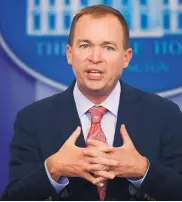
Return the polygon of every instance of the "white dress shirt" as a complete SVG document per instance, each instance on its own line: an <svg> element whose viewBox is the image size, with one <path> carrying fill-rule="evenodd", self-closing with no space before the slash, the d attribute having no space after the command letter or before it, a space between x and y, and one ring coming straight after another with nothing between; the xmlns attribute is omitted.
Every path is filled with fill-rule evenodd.
<svg viewBox="0 0 182 202"><path fill-rule="evenodd" d="M119 80L117 84L109 96L100 104L98 106L102 106L106 108L108 110L104 115L101 121L101 126L106 137L107 141L107 143L111 146L113 146L114 137L117 119L117 116L119 105L121 90L121 86ZM91 126L91 118L89 113L88 112L89 109L96 105L89 100L82 94L78 88L77 84L76 82L73 92L74 99L76 104L77 111L80 119L82 129L85 141L86 141L89 130ZM47 169L46 164L46 160L45 163L45 168L49 179L52 185L58 193L59 192L66 186L69 184L69 180L65 177L61 177L59 181L55 182L51 177ZM148 171L148 169L145 175L142 179L138 180L128 180L138 189L140 188L141 184L145 178L146 175Z"/></svg>
<svg viewBox="0 0 182 202"><path fill-rule="evenodd" d="M116 86L106 100L105 100L99 105L98 106L102 106L106 108L108 111L106 112L101 120L101 126L106 137L107 141L107 143L111 146L113 146L114 136L116 125L118 109L120 97L121 89L119 81ZM73 93L78 113L81 123L81 125L85 141L86 141L89 130L91 126L91 118L89 112L88 114L88 110L94 106L97 106L89 100L80 92L76 83Z"/></svg>

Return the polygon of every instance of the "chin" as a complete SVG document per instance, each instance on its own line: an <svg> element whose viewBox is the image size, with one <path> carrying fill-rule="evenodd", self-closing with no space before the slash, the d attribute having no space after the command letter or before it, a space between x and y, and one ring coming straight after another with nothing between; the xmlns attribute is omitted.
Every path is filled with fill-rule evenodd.
<svg viewBox="0 0 182 202"><path fill-rule="evenodd" d="M91 92L103 92L104 90L104 86L95 86L91 85L93 86L86 86L87 89Z"/></svg>

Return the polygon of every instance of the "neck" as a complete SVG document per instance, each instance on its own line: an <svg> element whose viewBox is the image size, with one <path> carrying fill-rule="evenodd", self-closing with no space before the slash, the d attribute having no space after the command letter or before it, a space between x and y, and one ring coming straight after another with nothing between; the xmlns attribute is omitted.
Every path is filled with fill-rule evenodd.
<svg viewBox="0 0 182 202"><path fill-rule="evenodd" d="M89 100L93 103L96 104L101 104L104 100L108 99L107 98L110 94L114 88L114 86L112 89L108 90L108 89L105 91L92 91L88 89L85 89L81 87L78 84L78 88L83 95Z"/></svg>
<svg viewBox="0 0 182 202"><path fill-rule="evenodd" d="M98 95L97 93L93 93L93 95L89 94L90 95L86 94L83 93L84 96L88 98L87 99L91 101L92 103L96 104L100 104L106 99L108 99L106 98L110 95Z"/></svg>

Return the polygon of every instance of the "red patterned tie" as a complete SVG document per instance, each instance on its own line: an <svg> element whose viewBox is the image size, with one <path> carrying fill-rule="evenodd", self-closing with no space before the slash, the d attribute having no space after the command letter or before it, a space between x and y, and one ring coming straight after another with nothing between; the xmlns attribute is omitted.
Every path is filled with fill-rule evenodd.
<svg viewBox="0 0 182 202"><path fill-rule="evenodd" d="M91 126L88 135L87 140L92 139L93 139L107 143L107 141L103 131L101 127L101 120L103 116L107 110L107 109L101 106L97 107L93 107L87 111L90 113L91 117ZM104 186L102 187L98 187L99 194L100 196L100 200L103 201L104 201L107 187L107 181L108 180L104 181Z"/></svg>

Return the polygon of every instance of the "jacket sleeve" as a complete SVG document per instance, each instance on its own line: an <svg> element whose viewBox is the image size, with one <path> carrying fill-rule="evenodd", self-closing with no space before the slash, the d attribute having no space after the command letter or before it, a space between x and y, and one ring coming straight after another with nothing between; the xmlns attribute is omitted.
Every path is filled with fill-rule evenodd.
<svg viewBox="0 0 182 202"><path fill-rule="evenodd" d="M150 163L150 167L146 177L142 184L139 194L142 199L149 200L182 200L182 114L178 106L174 104L171 104L170 107L165 110L165 115L162 133L161 142L161 162L156 162L149 159Z"/></svg>
<svg viewBox="0 0 182 202"><path fill-rule="evenodd" d="M47 176L44 164L44 160L41 155L39 142L36 138L35 131L33 131L32 120L29 120L23 115L26 114L21 112L17 114L16 120L14 126L14 135L10 147L11 156L9 172L9 184L1 198L3 200L48 200L53 197L58 197L58 195L52 186Z"/></svg>

